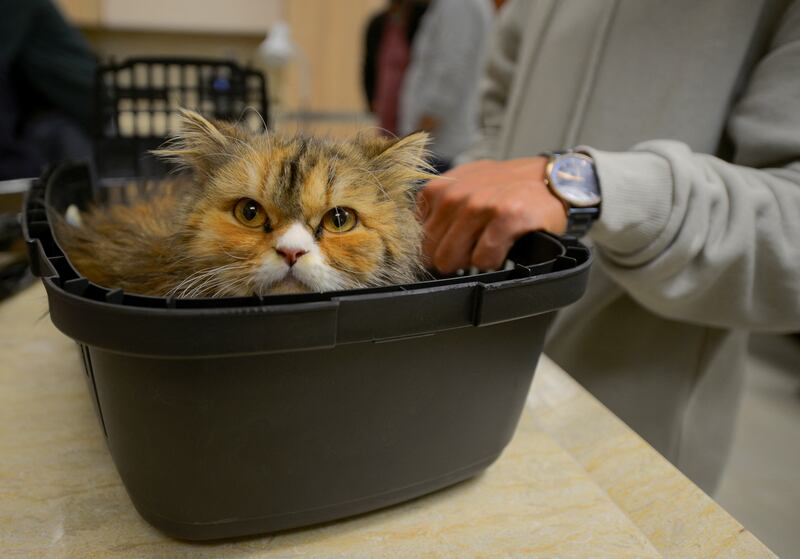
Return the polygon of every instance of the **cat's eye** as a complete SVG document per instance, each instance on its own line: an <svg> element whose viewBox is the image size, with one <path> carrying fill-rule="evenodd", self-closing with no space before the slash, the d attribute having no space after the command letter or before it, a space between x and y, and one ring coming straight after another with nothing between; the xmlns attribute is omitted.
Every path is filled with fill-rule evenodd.
<svg viewBox="0 0 800 559"><path fill-rule="evenodd" d="M268 217L263 207L257 202L248 198L243 198L236 203L233 212L235 217L239 222L248 227L269 227L268 222Z"/></svg>
<svg viewBox="0 0 800 559"><path fill-rule="evenodd" d="M352 230L356 225L358 221L356 212L350 208L340 207L334 207L325 214L322 221L322 225L326 231L337 233L343 233Z"/></svg>

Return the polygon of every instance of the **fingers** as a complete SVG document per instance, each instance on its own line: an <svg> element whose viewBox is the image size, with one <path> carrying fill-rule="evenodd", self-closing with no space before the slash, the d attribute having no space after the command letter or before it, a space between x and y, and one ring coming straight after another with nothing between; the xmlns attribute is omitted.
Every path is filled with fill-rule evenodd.
<svg viewBox="0 0 800 559"><path fill-rule="evenodd" d="M436 251L455 219L459 217L461 210L473 191L485 189L480 176L493 168L498 163L487 161L478 161L462 165L429 182L418 194L418 212L424 224L425 232L425 238L423 242L423 252L429 259L434 260ZM466 241L461 241L458 246L465 246ZM465 252L464 258L468 257L469 252ZM471 250L471 244L466 250Z"/></svg>
<svg viewBox="0 0 800 559"><path fill-rule="evenodd" d="M436 198L432 204L428 207L429 213L424 223L425 235L423 242L423 253L427 255L433 259L436 251L443 237L450 227L452 222L459 212L463 199L458 192L446 192Z"/></svg>
<svg viewBox="0 0 800 559"><path fill-rule="evenodd" d="M450 219L450 226L441 238L433 256L432 261L436 268L445 273L452 273L459 269L471 266L471 254L486 225L494 219L502 219L501 202L510 186L504 185L497 187L470 192L456 212Z"/></svg>
<svg viewBox="0 0 800 559"><path fill-rule="evenodd" d="M516 240L516 236L513 230L509 228L509 221L501 219L496 219L489 222L482 232L470 255L470 264L481 270L490 270L499 269L505 261L508 253Z"/></svg>
<svg viewBox="0 0 800 559"><path fill-rule="evenodd" d="M489 221L483 230L470 255L470 264L481 270L492 270L502 267L513 244L524 234L538 230L549 230L548 223L553 220L552 214L560 215L564 213L559 201L544 188L533 188L529 185L524 185L519 189L510 189L508 195L497 201L498 205L497 217ZM547 198L552 198L556 201L552 204Z"/></svg>
<svg viewBox="0 0 800 559"><path fill-rule="evenodd" d="M462 212L451 224L436 247L431 263L440 271L446 274L453 273L459 269L470 267L470 255L488 219L487 213Z"/></svg>
<svg viewBox="0 0 800 559"><path fill-rule="evenodd" d="M516 239L526 232L540 228L539 217L525 198L531 194L530 185L510 184L491 191L487 191L471 197L461 209L437 247L432 263L442 272L451 273L459 269L473 266L481 270L491 270L501 268L508 253Z"/></svg>
<svg viewBox="0 0 800 559"><path fill-rule="evenodd" d="M425 191L423 187L423 189L417 193L416 200L416 208L417 214L421 222L425 222L430 214L431 205L428 199L429 197L425 195Z"/></svg>
<svg viewBox="0 0 800 559"><path fill-rule="evenodd" d="M417 211L422 221L426 221L432 213L440 198L448 188L454 186L456 179L446 174L429 181L417 194Z"/></svg>
<svg viewBox="0 0 800 559"><path fill-rule="evenodd" d="M419 212L424 222L425 236L422 250L432 265L444 273L451 273L474 264L484 270L500 267L515 238L515 230L531 218L524 209L531 207L528 200L533 194L531 180L526 170L512 172L507 169L508 163L484 161L460 166L439 178L431 180L419 195Z"/></svg>

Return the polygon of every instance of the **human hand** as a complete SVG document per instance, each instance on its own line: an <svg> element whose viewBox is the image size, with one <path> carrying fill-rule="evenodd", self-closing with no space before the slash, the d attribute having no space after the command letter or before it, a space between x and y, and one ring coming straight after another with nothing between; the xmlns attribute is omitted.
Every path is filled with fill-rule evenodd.
<svg viewBox="0 0 800 559"><path fill-rule="evenodd" d="M562 235L568 226L564 204L549 191L544 182L547 160L544 156L505 161L483 160L462 165L429 182L418 195L419 208L423 218L426 237L422 248L430 263L442 273L452 273L459 269L474 266L482 270L497 269L502 265L510 248L517 239L531 231L543 230Z"/></svg>
<svg viewBox="0 0 800 559"><path fill-rule="evenodd" d="M441 120L429 114L425 114L420 117L416 129L421 131L432 132L438 129Z"/></svg>

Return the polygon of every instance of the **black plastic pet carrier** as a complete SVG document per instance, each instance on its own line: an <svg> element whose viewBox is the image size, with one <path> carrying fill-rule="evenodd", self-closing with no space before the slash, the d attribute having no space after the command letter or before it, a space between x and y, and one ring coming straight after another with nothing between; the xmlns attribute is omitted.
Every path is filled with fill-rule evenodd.
<svg viewBox="0 0 800 559"><path fill-rule="evenodd" d="M577 242L537 232L519 239L508 256L514 265L502 271L370 289L308 294L209 299L147 297L92 283L75 269L54 236L51 219L69 207L125 200L125 181L99 183L87 164L67 164L35 181L25 201L23 225L33 270L45 283L52 322L80 345L90 393L109 449L132 502L144 518L168 534L185 539L213 539L289 529L358 514L411 499L476 475L496 460L514 434L551 319L559 309L577 300L584 291L591 259L589 250ZM100 69L97 162L100 176L143 178L164 172L143 153L158 146L173 127L179 105L196 109L211 117L237 120L247 115L249 127L265 126L251 107L268 114L263 77L229 63L141 59Z"/></svg>

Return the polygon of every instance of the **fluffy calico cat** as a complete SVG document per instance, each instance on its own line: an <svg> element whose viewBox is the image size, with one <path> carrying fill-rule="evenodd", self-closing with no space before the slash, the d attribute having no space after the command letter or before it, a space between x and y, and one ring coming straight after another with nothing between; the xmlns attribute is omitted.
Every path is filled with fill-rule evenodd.
<svg viewBox="0 0 800 559"><path fill-rule="evenodd" d="M255 135L228 123L212 123L193 111L183 111L180 133L157 154L192 168L194 178L191 186L126 205L97 206L81 214L78 225L58 220L57 237L73 265L92 282L138 294L185 297L216 297L349 289L415 281L421 269L421 226L416 215L415 192L418 182L432 176L425 160L427 136L420 133L397 140L362 137L346 143L311 138L281 138L271 134Z"/></svg>

